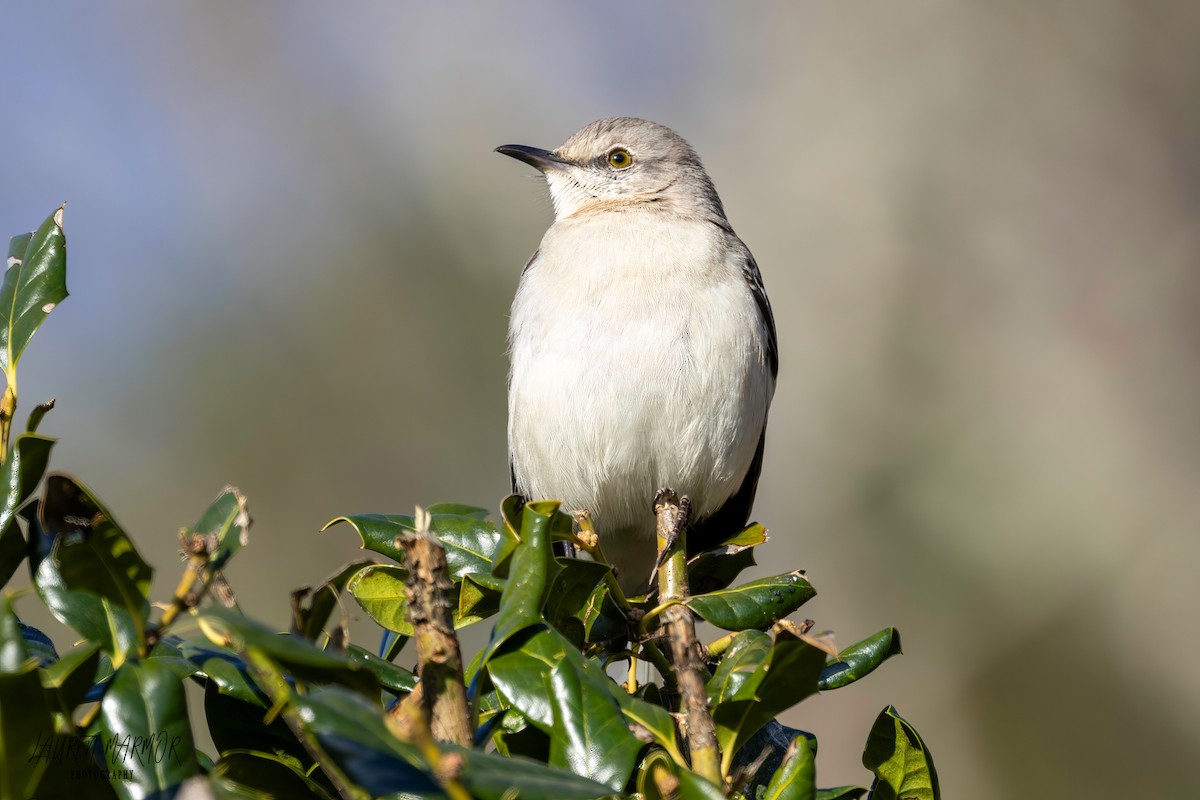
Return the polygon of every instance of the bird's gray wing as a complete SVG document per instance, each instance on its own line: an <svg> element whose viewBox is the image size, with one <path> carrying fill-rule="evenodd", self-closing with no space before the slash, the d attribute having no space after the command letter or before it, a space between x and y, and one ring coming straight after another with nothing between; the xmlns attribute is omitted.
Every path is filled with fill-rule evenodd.
<svg viewBox="0 0 1200 800"><path fill-rule="evenodd" d="M778 343L775 322L772 309L763 284L761 273L753 256L743 244L744 259L742 266L742 272L762 317L767 331L767 356L773 380L777 377L778 369Z"/></svg>
<svg viewBox="0 0 1200 800"><path fill-rule="evenodd" d="M748 522L755 497L763 460L765 440L765 423L752 463L738 491L711 515L697 521L688 527L687 542L688 556L716 547L720 542L742 529ZM691 586L692 593L699 593L718 590L725 586Z"/></svg>
<svg viewBox="0 0 1200 800"><path fill-rule="evenodd" d="M689 527L688 540L689 555L714 547L721 541L741 529L749 519L755 497L764 455L766 422L765 418L754 457L739 489L715 513L697 521ZM778 346L776 328L772 309L764 287L760 271L753 256L739 240L742 273L760 312L767 335L766 355L773 380L778 376ZM724 587L703 587L707 592Z"/></svg>

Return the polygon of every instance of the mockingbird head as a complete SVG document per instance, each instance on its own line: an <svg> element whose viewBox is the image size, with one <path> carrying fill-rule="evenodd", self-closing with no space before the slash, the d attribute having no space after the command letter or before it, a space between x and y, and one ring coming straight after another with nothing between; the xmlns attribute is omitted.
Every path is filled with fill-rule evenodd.
<svg viewBox="0 0 1200 800"><path fill-rule="evenodd" d="M621 117L599 120L586 126L553 151L522 145L502 145L496 151L530 164L546 176L557 220L581 213L651 206L677 214L724 219L724 212L712 183L695 152L683 138L667 127L643 119Z"/></svg>

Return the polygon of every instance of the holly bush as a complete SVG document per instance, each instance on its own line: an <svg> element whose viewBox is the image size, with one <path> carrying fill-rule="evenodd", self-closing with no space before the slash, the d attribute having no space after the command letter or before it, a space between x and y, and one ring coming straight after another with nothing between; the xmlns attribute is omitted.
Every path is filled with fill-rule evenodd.
<svg viewBox="0 0 1200 800"><path fill-rule="evenodd" d="M843 798L937 798L938 786L932 760L917 732L889 706L881 712L867 739L863 761L874 774L873 787L815 788L816 736L780 725L775 717L814 694L844 689L900 651L900 636L892 627L839 652L827 636L810 635L811 622L787 619L816 593L799 570L731 586L767 539L766 529L754 524L686 561L693 593L661 603L657 592L627 599L583 526L550 502L506 498L494 522L482 507L436 504L415 514L348 514L326 526L356 534L372 558L342 566L320 585L294 591L292 629L280 633L240 608L223 571L248 542L251 519L242 493L228 486L179 538L186 561L176 591L151 608L151 567L102 501L76 477L46 471L55 440L37 431L52 402L32 409L24 432L10 438L17 398L16 366L38 326L67 295L65 239L60 208L36 232L12 238L0 298L0 365L7 381L0 412L3 500L0 510L0 585L26 563L37 598L79 638L65 647L18 620L13 601L34 602L8 590L0 598L0 798L264 798L405 797L558 800L610 797L803 800ZM679 669L668 656L666 620L680 608L724 632L709 643L688 642L704 681L700 713L709 717L717 746L707 775L692 770L688 741L699 723L680 703ZM491 621L488 644L447 681L422 680L395 662L415 636L421 668L461 659L452 632L431 650L418 645L429 621L414 610L414 591L443 611L454 628ZM341 599L348 595L383 629L377 648L351 642ZM436 541L444 555L445 572L431 577L405 560L415 536ZM461 696L467 741L438 735L437 702ZM190 680L203 688L203 708L188 708L184 686ZM563 556L555 541L590 549L593 559ZM209 754L196 747L193 730L206 729L216 749Z"/></svg>

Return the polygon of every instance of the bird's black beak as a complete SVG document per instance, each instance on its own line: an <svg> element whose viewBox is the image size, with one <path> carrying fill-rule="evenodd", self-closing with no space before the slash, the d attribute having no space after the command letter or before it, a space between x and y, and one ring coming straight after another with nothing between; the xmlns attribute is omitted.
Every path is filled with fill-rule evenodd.
<svg viewBox="0 0 1200 800"><path fill-rule="evenodd" d="M567 165L566 161L551 151L529 146L512 144L499 146L494 151L514 158L530 165L543 172L562 168Z"/></svg>

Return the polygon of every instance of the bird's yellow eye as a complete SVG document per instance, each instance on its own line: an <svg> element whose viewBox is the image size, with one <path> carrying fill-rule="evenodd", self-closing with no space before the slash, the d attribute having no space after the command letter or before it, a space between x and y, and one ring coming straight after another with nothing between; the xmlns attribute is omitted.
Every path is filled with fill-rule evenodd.
<svg viewBox="0 0 1200 800"><path fill-rule="evenodd" d="M621 170L627 168L632 165L633 159L629 151L623 148L617 148L608 154L607 159L608 164L615 169Z"/></svg>

